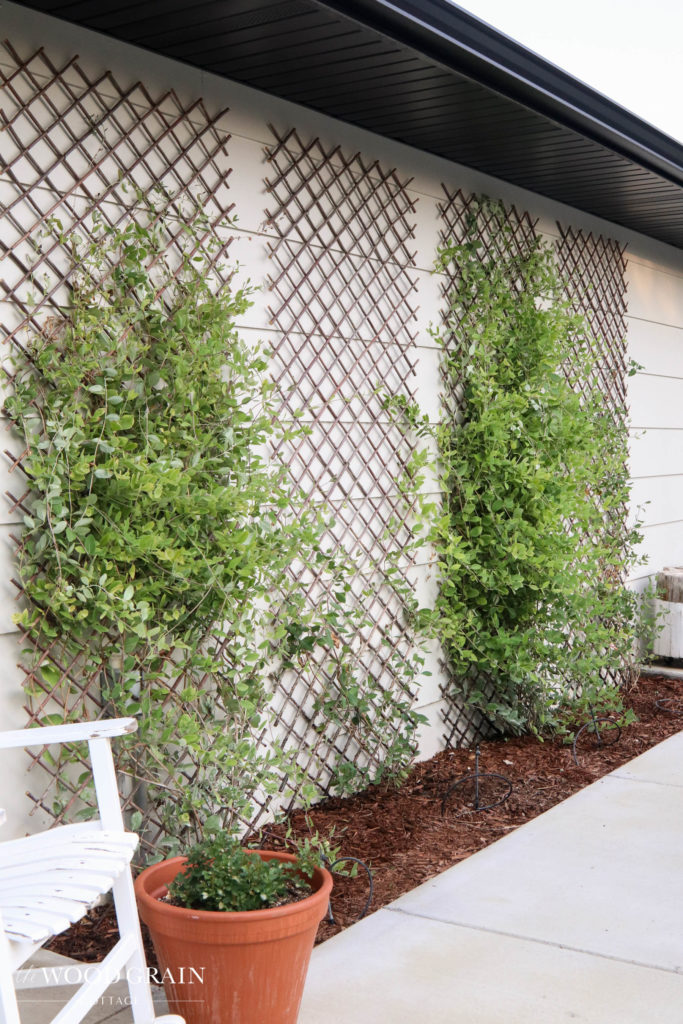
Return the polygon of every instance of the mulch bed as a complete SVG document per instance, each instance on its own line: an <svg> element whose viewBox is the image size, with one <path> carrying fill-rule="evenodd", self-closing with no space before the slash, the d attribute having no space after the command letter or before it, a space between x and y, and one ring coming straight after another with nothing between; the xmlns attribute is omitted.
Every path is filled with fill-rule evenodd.
<svg viewBox="0 0 683 1024"><path fill-rule="evenodd" d="M639 680L626 695L626 703L634 710L639 721L623 730L618 743L597 747L589 736L578 752L578 766L574 763L571 747L552 740L541 743L531 737L481 742L479 771L504 775L513 783L509 800L492 809L476 812L468 808L457 791L450 795L442 814L442 799L454 781L474 771L475 753L468 749L447 750L414 767L402 788L378 785L352 797L326 799L305 813L296 811L288 819L294 838L310 835L309 825L323 837L334 831L332 842L344 856L360 858L371 867L375 886L371 910L376 910L491 843L683 728L683 717L657 707L655 700L680 699L673 707L683 710L683 682L659 677ZM111 906L94 910L82 921L54 939L49 949L89 962L101 959L115 942L118 934ZM361 870L356 878L336 877L332 906L336 923L322 922L317 941L322 942L355 921L368 897L368 882ZM273 827L264 836L262 845L277 849L286 845L282 828ZM482 780L481 803L491 801L498 795ZM147 946L150 963L155 963L152 949Z"/></svg>

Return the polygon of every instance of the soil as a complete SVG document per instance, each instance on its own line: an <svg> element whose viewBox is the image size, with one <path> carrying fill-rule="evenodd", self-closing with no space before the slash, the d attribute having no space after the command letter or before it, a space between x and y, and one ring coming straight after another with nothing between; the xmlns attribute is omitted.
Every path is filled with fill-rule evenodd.
<svg viewBox="0 0 683 1024"><path fill-rule="evenodd" d="M312 827L324 838L333 831L332 846L340 846L343 857L359 858L371 867L374 889L370 913L498 839L683 728L683 682L658 677L638 680L625 696L625 703L634 710L638 722L623 729L618 739L612 726L599 724L603 744L598 746L594 732L584 732L577 744L577 765L571 747L554 740L541 743L532 736L482 742L479 749L479 772L504 776L512 786L508 799L487 810L474 810L475 795L473 779L451 790L454 782L475 771L476 753L468 749L448 750L414 766L404 786L378 785L350 797L326 799L305 813L296 810L288 819L293 838L310 836ZM88 962L101 960L119 935L111 905L91 911L86 918L54 939L49 949ZM332 904L334 922L322 921L316 941L322 942L355 921L362 912L369 896L369 882L362 868L356 878L335 876ZM499 779L480 779L479 804L493 803L507 792L507 783ZM287 844L281 826L264 830L261 846L283 849ZM146 943L150 965L156 963L150 943Z"/></svg>

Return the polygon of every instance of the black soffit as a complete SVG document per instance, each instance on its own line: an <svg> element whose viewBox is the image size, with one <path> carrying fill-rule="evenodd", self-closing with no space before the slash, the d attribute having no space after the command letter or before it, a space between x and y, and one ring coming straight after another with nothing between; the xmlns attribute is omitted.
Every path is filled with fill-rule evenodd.
<svg viewBox="0 0 683 1024"><path fill-rule="evenodd" d="M648 124L446 0L176 0L30 0L29 7L294 102L555 199L683 249L683 147Z"/></svg>

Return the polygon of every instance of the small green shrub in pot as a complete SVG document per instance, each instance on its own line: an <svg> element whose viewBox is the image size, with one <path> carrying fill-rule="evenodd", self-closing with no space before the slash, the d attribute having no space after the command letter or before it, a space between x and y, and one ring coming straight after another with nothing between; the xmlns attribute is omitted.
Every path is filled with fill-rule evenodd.
<svg viewBox="0 0 683 1024"><path fill-rule="evenodd" d="M213 837L196 844L188 853L185 868L167 888L171 903L191 909L234 912L267 909L304 898L312 893L311 884L305 879L306 865L298 861L262 860L255 851L250 851L239 844L236 839L228 837Z"/></svg>

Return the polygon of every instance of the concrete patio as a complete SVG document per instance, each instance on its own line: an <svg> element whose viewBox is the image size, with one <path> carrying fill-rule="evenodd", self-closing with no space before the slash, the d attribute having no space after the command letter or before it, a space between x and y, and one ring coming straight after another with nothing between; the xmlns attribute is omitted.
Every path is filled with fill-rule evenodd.
<svg viewBox="0 0 683 1024"><path fill-rule="evenodd" d="M374 914L314 951L299 1024L456 1024L558 1024L574 1020L594 1024L683 1024L683 736L681 732L513 833ZM92 1022L110 1019L126 1024L130 1012L110 1001L93 1012ZM46 1007L35 1001L25 1004L24 1024L44 1024Z"/></svg>

